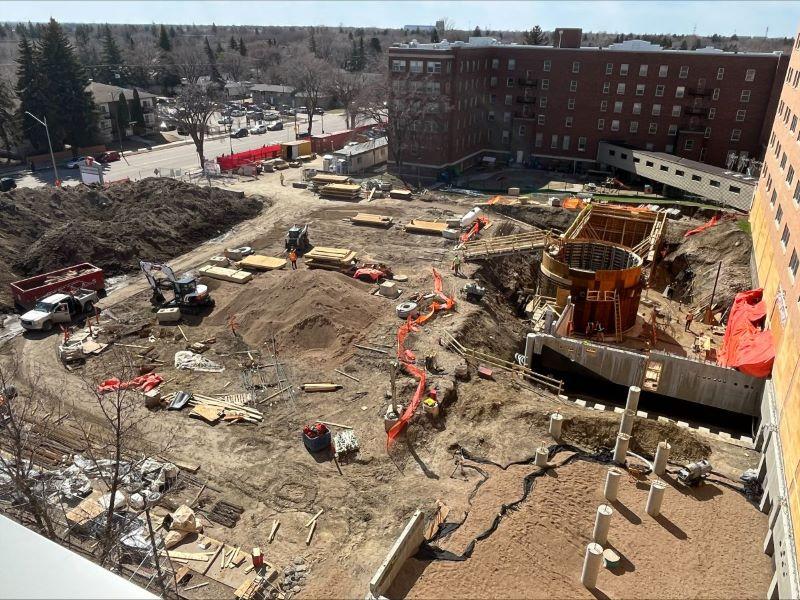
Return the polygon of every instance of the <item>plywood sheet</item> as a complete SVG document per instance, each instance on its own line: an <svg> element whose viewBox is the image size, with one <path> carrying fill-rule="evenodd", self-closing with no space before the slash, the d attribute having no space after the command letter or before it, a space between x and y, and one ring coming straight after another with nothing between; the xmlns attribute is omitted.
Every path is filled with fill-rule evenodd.
<svg viewBox="0 0 800 600"><path fill-rule="evenodd" d="M243 258L239 263L242 268L256 270L261 270L266 271L283 268L286 264L286 260L285 259L255 254Z"/></svg>
<svg viewBox="0 0 800 600"><path fill-rule="evenodd" d="M230 282L242 284L252 280L252 273L246 271L210 265L207 265L198 269L201 274L212 278Z"/></svg>
<svg viewBox="0 0 800 600"><path fill-rule="evenodd" d="M427 221L414 219L405 226L406 231L413 233L427 233L440 235L448 227L446 222Z"/></svg>
<svg viewBox="0 0 800 600"><path fill-rule="evenodd" d="M353 224L362 225L382 227L387 227L391 226L393 222L393 218L389 216L367 213L358 213L350 219Z"/></svg>

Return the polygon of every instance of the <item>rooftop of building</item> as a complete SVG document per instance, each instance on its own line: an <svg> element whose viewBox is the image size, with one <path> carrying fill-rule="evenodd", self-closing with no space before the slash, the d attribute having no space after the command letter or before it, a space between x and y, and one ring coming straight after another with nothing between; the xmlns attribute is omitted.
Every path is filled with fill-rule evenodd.
<svg viewBox="0 0 800 600"><path fill-rule="evenodd" d="M117 102L120 92L124 93L126 100L133 100L134 92L133 88L127 88L91 81L85 90L92 94L96 102L100 103L111 102ZM145 91L139 90L139 99L155 98L158 96Z"/></svg>
<svg viewBox="0 0 800 600"><path fill-rule="evenodd" d="M531 45L512 43L505 43L494 38L485 37L470 37L467 42L442 40L437 43L421 43L416 40L412 40L408 43L394 44L389 48L390 52L400 50L449 51L455 49L484 49L490 47L508 48L531 50L563 50L592 51L672 53L694 55L702 55L763 57L783 55L781 51L767 52L730 52L710 46L693 50L680 50L666 49L657 44L639 39L628 40L605 47L591 46L579 46L561 47L553 45Z"/></svg>
<svg viewBox="0 0 800 600"><path fill-rule="evenodd" d="M294 92L296 88L289 86L274 84L255 84L250 87L251 91L263 92L282 93L286 93L290 94Z"/></svg>
<svg viewBox="0 0 800 600"><path fill-rule="evenodd" d="M386 146L388 143L387 137L380 137L361 143L348 146L334 152L335 155L344 155L348 156L357 155L372 150Z"/></svg>

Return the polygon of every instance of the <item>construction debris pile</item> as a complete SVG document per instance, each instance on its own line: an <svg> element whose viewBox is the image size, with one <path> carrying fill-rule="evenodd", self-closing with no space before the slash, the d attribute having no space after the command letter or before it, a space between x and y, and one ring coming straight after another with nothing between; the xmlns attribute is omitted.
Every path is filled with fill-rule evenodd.
<svg viewBox="0 0 800 600"><path fill-rule="evenodd" d="M262 198L214 188L201 187L171 179L150 178L134 183L120 183L101 190L82 186L58 188L22 188L0 195L0 229L3 233L0 257L0 311L11 306L6 284L20 277L72 265L77 256L104 269L108 276L134 271L141 257L159 260L174 257L223 232L239 222L254 217L268 202Z"/></svg>

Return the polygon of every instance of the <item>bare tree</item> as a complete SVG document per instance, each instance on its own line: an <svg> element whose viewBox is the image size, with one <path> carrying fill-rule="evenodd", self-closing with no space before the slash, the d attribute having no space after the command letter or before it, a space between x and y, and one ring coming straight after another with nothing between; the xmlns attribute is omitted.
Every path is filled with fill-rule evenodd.
<svg viewBox="0 0 800 600"><path fill-rule="evenodd" d="M292 59L289 68L289 82L295 89L296 93L303 97L308 118L308 126L307 130L310 136L315 111L320 105L320 100L328 86L328 79L331 66L323 60L317 58L308 52L304 53Z"/></svg>
<svg viewBox="0 0 800 600"><path fill-rule="evenodd" d="M243 56L237 52L226 52L220 62L223 71L232 81L240 81L243 75L249 70L251 62L247 57Z"/></svg>
<svg viewBox="0 0 800 600"><path fill-rule="evenodd" d="M212 95L214 89L211 85L205 90L195 84L189 84L177 95L175 118L178 124L187 131L195 145L201 168L205 168L204 143L210 118L216 110Z"/></svg>
<svg viewBox="0 0 800 600"><path fill-rule="evenodd" d="M347 127L351 129L355 127L357 119L359 115L358 104L359 99L363 97L364 89L366 87L368 76L362 72L349 72L342 70L337 70L329 77L328 90L331 95L343 105L345 113Z"/></svg>
<svg viewBox="0 0 800 600"><path fill-rule="evenodd" d="M48 508L44 486L44 472L35 464L44 448L55 423L60 419L60 403L41 383L41 374L37 372L22 382L19 357L15 353L5 365L0 365L0 479L6 479L23 503L16 506L31 515L40 531L50 539L56 539L56 532Z"/></svg>
<svg viewBox="0 0 800 600"><path fill-rule="evenodd" d="M190 85L196 84L201 76L206 75L209 71L208 59L204 53L187 45L181 45L169 53L169 62L176 75Z"/></svg>

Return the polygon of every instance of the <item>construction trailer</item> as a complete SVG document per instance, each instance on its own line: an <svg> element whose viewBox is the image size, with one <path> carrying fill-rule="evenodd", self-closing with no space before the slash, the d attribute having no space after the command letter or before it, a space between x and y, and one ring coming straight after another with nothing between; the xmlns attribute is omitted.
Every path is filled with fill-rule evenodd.
<svg viewBox="0 0 800 600"><path fill-rule="evenodd" d="M312 135L311 138L312 149L314 153L320 154L333 152L342 148L349 142L353 141L360 142L365 140L363 133L373 128L375 125L363 125L356 128L327 133Z"/></svg>
<svg viewBox="0 0 800 600"><path fill-rule="evenodd" d="M349 145L333 153L333 164L337 173L343 173L348 174L359 173L379 165L386 163L388 159L388 142L386 137L381 137L364 142Z"/></svg>
<svg viewBox="0 0 800 600"><path fill-rule="evenodd" d="M283 142L280 144L281 148L281 156L283 159L288 161L297 160L302 156L307 156L312 154L312 146L310 140L297 140L293 141Z"/></svg>

